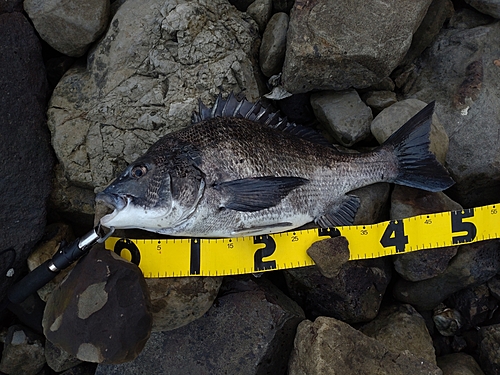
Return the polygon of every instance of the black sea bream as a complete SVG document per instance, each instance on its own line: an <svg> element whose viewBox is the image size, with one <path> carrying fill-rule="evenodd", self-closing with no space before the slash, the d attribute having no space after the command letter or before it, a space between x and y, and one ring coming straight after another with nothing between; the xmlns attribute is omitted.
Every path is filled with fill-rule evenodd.
<svg viewBox="0 0 500 375"><path fill-rule="evenodd" d="M123 229L136 228L168 235L198 237L230 237L274 233L293 229L313 221L319 226L328 227L352 224L360 203L359 198L348 193L360 187L384 181L431 191L440 191L450 187L454 182L445 169L429 151L429 133L434 103L429 104L389 138L386 142L371 152L356 154L340 152L318 141L321 137L304 127L290 123L259 104L253 104L243 99L238 101L232 94L225 100L219 96L213 108L207 108L201 102L199 112L194 114L195 123L180 131L166 135L131 165L96 198L115 210L101 219L101 225Z"/></svg>

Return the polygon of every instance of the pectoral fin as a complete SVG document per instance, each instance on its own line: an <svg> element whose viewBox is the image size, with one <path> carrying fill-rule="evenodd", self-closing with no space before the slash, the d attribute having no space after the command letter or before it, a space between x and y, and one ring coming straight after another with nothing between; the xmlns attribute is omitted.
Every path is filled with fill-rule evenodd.
<svg viewBox="0 0 500 375"><path fill-rule="evenodd" d="M247 178L219 183L212 187L217 190L224 196L223 207L234 210L246 212L252 212L261 210L275 206L293 190L307 183L309 180L298 177L279 177L268 176L264 177Z"/></svg>
<svg viewBox="0 0 500 375"><path fill-rule="evenodd" d="M346 195L339 201L334 202L329 206L324 214L320 216L315 219L315 223L321 227L326 228L338 226L343 226L352 225L357 211L360 205L360 200L357 196L351 195Z"/></svg>

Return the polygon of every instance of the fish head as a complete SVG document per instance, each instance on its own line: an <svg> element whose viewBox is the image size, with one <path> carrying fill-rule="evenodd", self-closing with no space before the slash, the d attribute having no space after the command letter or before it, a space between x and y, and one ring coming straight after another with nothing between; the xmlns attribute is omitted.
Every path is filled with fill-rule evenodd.
<svg viewBox="0 0 500 375"><path fill-rule="evenodd" d="M118 229L129 229L134 228L157 232L163 232L167 229L177 226L187 219L194 211L203 193L204 187L204 179L197 173L190 173L184 170L181 174L178 169L163 160L159 160L145 156L131 164L103 191L96 196L96 201L101 202L113 210L113 212L102 217L99 223L106 227L114 227Z"/></svg>

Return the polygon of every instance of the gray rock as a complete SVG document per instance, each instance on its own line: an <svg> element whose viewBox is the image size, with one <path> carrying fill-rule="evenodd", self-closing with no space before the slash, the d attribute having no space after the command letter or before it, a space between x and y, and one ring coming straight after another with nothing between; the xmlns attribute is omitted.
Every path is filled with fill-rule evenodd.
<svg viewBox="0 0 500 375"><path fill-rule="evenodd" d="M394 91L395 87L395 83L393 81L390 77L385 77L385 78L380 81L381 82L376 83L368 88L368 90L381 91Z"/></svg>
<svg viewBox="0 0 500 375"><path fill-rule="evenodd" d="M371 260L351 261L340 265L335 276L330 278L323 276L316 267L310 267L291 269L285 271L286 282L290 296L303 308L308 316L315 318L319 316L330 316L349 323L367 322L373 319L378 313L381 301L391 277L391 268L387 259L380 258ZM335 253L335 247L330 251Z"/></svg>
<svg viewBox="0 0 500 375"><path fill-rule="evenodd" d="M2 158L0 165L0 191L2 198L0 209L0 272L0 301L5 297L5 292L25 269L26 259L44 233L46 218L47 199L51 188L51 172L53 161L49 138L45 123L45 113L48 96L47 84L40 43L31 25L20 12L0 14L0 90L0 132L1 136L0 151Z"/></svg>
<svg viewBox="0 0 500 375"><path fill-rule="evenodd" d="M391 210L390 217L392 221L414 216L456 210L461 210L462 206L458 204L441 192L434 193L412 188L401 186L395 186L391 198ZM394 258L394 262L395 270L405 279L411 281L419 281L431 278L436 276L443 272L447 267L450 261L457 253L458 246L450 246L448 247L432 249L405 254L401 254Z"/></svg>
<svg viewBox="0 0 500 375"><path fill-rule="evenodd" d="M266 25L271 17L272 13L272 0L256 0L251 4L249 5L246 11L248 15L250 15L257 24L261 33L265 31Z"/></svg>
<svg viewBox="0 0 500 375"><path fill-rule="evenodd" d="M481 368L486 375L494 375L500 373L500 356L498 355L500 344L500 324L491 325L479 328L479 361Z"/></svg>
<svg viewBox="0 0 500 375"><path fill-rule="evenodd" d="M397 98L395 93L391 91L370 91L362 96L364 102L377 113L397 102Z"/></svg>
<svg viewBox="0 0 500 375"><path fill-rule="evenodd" d="M484 375L484 373L479 366L472 356L465 353L453 353L437 358L437 363L439 367L443 372L443 375Z"/></svg>
<svg viewBox="0 0 500 375"><path fill-rule="evenodd" d="M407 65L413 62L432 42L436 37L441 29L445 21L453 16L454 12L453 4L451 0L433 0L430 5L425 16L413 37L411 45L401 64L402 65Z"/></svg>
<svg viewBox="0 0 500 375"><path fill-rule="evenodd" d="M373 118L371 109L362 102L356 90L351 89L341 92L334 92L332 91L315 93L311 95L311 104L317 118L335 139L340 144L348 147L366 138L370 135L370 124Z"/></svg>
<svg viewBox="0 0 500 375"><path fill-rule="evenodd" d="M355 195L359 197L361 202L354 220L354 225L373 224L387 219L389 211L389 198L391 189L391 185L388 183L377 183L351 191L349 194Z"/></svg>
<svg viewBox="0 0 500 375"><path fill-rule="evenodd" d="M292 93L308 92L314 89L327 90L344 90L351 87L358 88L365 88L380 81L389 75L400 62L410 46L413 34L417 29L426 12L431 0L413 1L395 1L390 3L390 13L378 3L367 3L363 1L334 1L320 0L313 2L297 1L291 12L290 24L287 39L287 48L283 72L283 84L285 89Z"/></svg>
<svg viewBox="0 0 500 375"><path fill-rule="evenodd" d="M6 339L2 353L0 363L0 372L12 375L36 375L42 369L45 364L44 348L43 343L43 337L33 332L28 329L18 325L15 325L8 328Z"/></svg>
<svg viewBox="0 0 500 375"><path fill-rule="evenodd" d="M289 365L289 375L322 374L326 375L345 374L385 374L389 375L402 374L442 375L441 370L435 365L414 355L408 351L398 352L392 350L379 341L367 336L341 321L332 318L320 317L313 322L306 320L299 324Z"/></svg>
<svg viewBox="0 0 500 375"><path fill-rule="evenodd" d="M208 105L220 91L244 91L249 101L259 97L256 66L253 57L260 41L254 21L223 0L200 2L181 0L175 2L129 0L119 8L106 34L89 54L87 66L76 66L68 71L54 90L48 111L48 124L52 134L52 144L62 166L62 171L70 186L92 190L106 185L126 165L144 153L150 145L167 133L189 125L192 112L197 106L199 97ZM77 199L64 202L67 211L79 211ZM54 195L61 189L56 186Z"/></svg>
<svg viewBox="0 0 500 375"><path fill-rule="evenodd" d="M403 125L408 120L425 107L426 103L413 99L407 99L398 102L383 110L376 116L371 125L371 131L379 143L383 143L389 136ZM439 161L444 164L449 142L448 135L435 112L432 117L430 137L430 149L436 156Z"/></svg>
<svg viewBox="0 0 500 375"><path fill-rule="evenodd" d="M153 317L153 332L172 330L183 326L200 317L207 312L212 305L217 295L220 286L222 282L222 277L180 277L178 278L146 279L146 283L148 287L151 299L151 310Z"/></svg>
<svg viewBox="0 0 500 375"><path fill-rule="evenodd" d="M406 349L417 357L422 358L432 364L436 364L436 357L432 339L427 328L423 317L410 305L393 305L383 309L375 319L360 328L360 331L366 335L375 339L383 344L392 352L404 352Z"/></svg>
<svg viewBox="0 0 500 375"><path fill-rule="evenodd" d="M416 62L419 74L408 95L426 101L437 100L436 111L441 122L450 136L446 164L456 182L452 188L453 198L465 206L472 207L497 201L500 184L500 162L498 158L498 126L492 119L500 117L500 95L498 91L498 83L500 79L500 70L495 63L500 55L500 46L497 42L500 38L500 22L464 30L451 29L443 30L436 40Z"/></svg>
<svg viewBox="0 0 500 375"><path fill-rule="evenodd" d="M449 27L455 29L461 29L459 30L469 29L490 24L490 23L495 22L493 18L485 14L479 12L471 8L464 8L457 11L449 21Z"/></svg>
<svg viewBox="0 0 500 375"><path fill-rule="evenodd" d="M45 345L45 355L46 361L49 367L56 372L61 372L71 368L83 362L69 353L60 348L53 344L48 340L46 340Z"/></svg>
<svg viewBox="0 0 500 375"><path fill-rule="evenodd" d="M102 363L120 363L134 359L144 347L151 330L152 319L149 310L149 298L146 285L141 272L136 265L127 261L110 251L104 249L103 245L96 245L77 265L68 276L51 295L47 302L42 324L45 336L49 340L82 361Z"/></svg>
<svg viewBox="0 0 500 375"><path fill-rule="evenodd" d="M275 287L260 280L258 285L253 281L239 281L229 278L223 286L226 291L203 317L173 331L153 333L149 341L137 359L130 363L114 366L99 365L96 375L129 375L141 373L150 375L161 374L281 374L285 373L289 355L292 348L296 327L304 318L303 312L298 306Z"/></svg>
<svg viewBox="0 0 500 375"><path fill-rule="evenodd" d="M470 286L479 285L487 281L495 275L500 268L500 257L499 250L500 242L496 240L491 240L469 244L461 245L458 250L457 255L450 261L449 265L444 272L433 278L417 282L412 282L404 280L398 280L395 285L393 291L395 298L402 302L411 304L419 311L431 310L455 292Z"/></svg>
<svg viewBox="0 0 500 375"><path fill-rule="evenodd" d="M81 2L69 2L58 0L24 0L24 7L38 32L44 41L60 52L70 56L82 56L86 51L91 43L95 41L105 30L108 25L110 2L109 0L96 0Z"/></svg>
<svg viewBox="0 0 500 375"><path fill-rule="evenodd" d="M270 19L265 29L262 39L259 55L259 62L262 72L266 77L270 77L281 72L286 50L286 38L289 20L289 16L285 13L276 13Z"/></svg>
<svg viewBox="0 0 500 375"><path fill-rule="evenodd" d="M480 12L491 16L499 20L500 16L500 1L496 0L465 0L466 4L467 3L476 9Z"/></svg>

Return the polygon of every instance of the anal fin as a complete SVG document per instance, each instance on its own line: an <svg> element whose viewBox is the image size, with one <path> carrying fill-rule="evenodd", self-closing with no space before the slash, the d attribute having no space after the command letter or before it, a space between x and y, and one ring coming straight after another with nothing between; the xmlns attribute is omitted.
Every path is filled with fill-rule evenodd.
<svg viewBox="0 0 500 375"><path fill-rule="evenodd" d="M351 195L345 195L344 197L328 206L328 207L325 213L314 220L316 224L323 228L327 228L339 226L345 226L352 225L356 214L358 209L360 205L360 200L357 196Z"/></svg>

